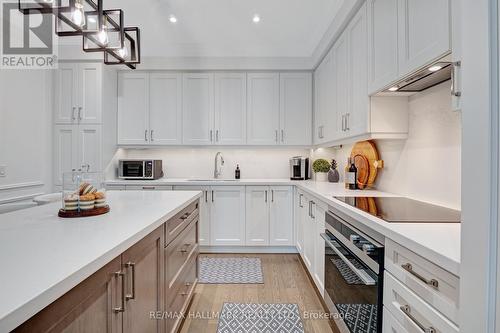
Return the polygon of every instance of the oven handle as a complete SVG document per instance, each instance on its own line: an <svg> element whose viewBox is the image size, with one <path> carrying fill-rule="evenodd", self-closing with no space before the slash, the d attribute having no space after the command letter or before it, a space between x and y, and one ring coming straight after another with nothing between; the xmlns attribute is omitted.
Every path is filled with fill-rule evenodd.
<svg viewBox="0 0 500 333"><path fill-rule="evenodd" d="M325 241L328 245L345 264L362 280L365 285L375 285L376 281L363 270L358 269L339 251L332 243L330 239L325 233L321 233L320 235Z"/></svg>

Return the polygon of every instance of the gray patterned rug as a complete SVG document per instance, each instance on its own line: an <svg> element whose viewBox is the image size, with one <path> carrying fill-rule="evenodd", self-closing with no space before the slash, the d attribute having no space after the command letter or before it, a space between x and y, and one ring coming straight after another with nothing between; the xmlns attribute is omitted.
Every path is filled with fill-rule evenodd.
<svg viewBox="0 0 500 333"><path fill-rule="evenodd" d="M352 333L377 333L377 305L365 304L335 304L335 305L342 316L344 321Z"/></svg>
<svg viewBox="0 0 500 333"><path fill-rule="evenodd" d="M222 258L200 257L199 260L199 283L212 284L259 284L264 283L263 278L262 267L260 258Z"/></svg>
<svg viewBox="0 0 500 333"><path fill-rule="evenodd" d="M224 303L219 319L217 333L304 333L304 327L299 314L299 309L297 304L251 304L229 303Z"/></svg>

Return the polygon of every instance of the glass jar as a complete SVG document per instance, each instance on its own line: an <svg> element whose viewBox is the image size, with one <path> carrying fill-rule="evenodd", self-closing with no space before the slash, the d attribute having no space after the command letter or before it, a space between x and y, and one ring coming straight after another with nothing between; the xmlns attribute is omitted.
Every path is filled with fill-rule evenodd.
<svg viewBox="0 0 500 333"><path fill-rule="evenodd" d="M105 207L107 206L106 199L106 192L104 188L104 177L102 173L98 172L88 172L80 170L73 170L73 171L63 173L62 202L61 210L65 212L72 212L79 213L83 211L90 211Z"/></svg>

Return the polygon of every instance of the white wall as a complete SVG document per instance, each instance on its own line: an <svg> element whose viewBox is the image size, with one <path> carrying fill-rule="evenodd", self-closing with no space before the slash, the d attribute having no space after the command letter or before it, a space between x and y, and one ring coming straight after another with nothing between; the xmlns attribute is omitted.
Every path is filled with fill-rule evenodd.
<svg viewBox="0 0 500 333"><path fill-rule="evenodd" d="M297 155L309 156L309 150L305 149L274 148L247 148L243 149L210 147L204 148L192 148L187 147L183 148L148 149L148 150L131 149L127 150L126 154L127 158L149 158L162 159L165 176L169 178L209 178L213 177L215 155L218 151L222 152L223 157L225 161L221 178L234 178L234 172L237 163L240 165L241 173L241 178L263 178L267 179L278 178L289 178L289 158Z"/></svg>
<svg viewBox="0 0 500 333"><path fill-rule="evenodd" d="M7 177L0 177L0 204L15 200L30 199L33 195L51 191L52 187L52 76L51 70L0 70L0 165L7 166Z"/></svg>
<svg viewBox="0 0 500 333"><path fill-rule="evenodd" d="M384 160L386 166L380 172L376 182L377 189L407 196L416 199L459 209L461 205L461 113L451 111L450 81L409 97L409 140L378 140L376 144L380 154L380 158ZM341 150L335 151L335 157L339 164L339 169L343 170L353 145L345 145ZM476 177L472 173L469 177Z"/></svg>

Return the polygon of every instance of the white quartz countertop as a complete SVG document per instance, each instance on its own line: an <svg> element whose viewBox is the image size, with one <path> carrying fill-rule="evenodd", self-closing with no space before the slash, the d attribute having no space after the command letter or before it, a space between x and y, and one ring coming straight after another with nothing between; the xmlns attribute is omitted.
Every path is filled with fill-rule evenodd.
<svg viewBox="0 0 500 333"><path fill-rule="evenodd" d="M367 227L400 244L458 276L460 271L460 223L389 223L335 199L335 196L398 196L390 193L373 190L354 191L345 189L343 183L334 183L309 181L292 181L288 179L256 179L228 180L204 180L172 179L164 178L155 181L145 180L113 180L105 183L109 185L181 185L205 186L230 185L236 186L253 185L272 185L277 186L282 185L295 186L322 201L333 208L338 209L352 217Z"/></svg>
<svg viewBox="0 0 500 333"><path fill-rule="evenodd" d="M72 219L63 219L56 216L61 203L55 203L0 215L0 260L2 264L0 276L0 332L9 332L91 275L201 196L200 191L108 191L107 197L111 210L108 214L92 217Z"/></svg>

